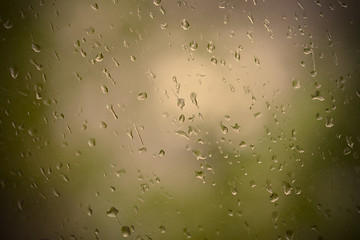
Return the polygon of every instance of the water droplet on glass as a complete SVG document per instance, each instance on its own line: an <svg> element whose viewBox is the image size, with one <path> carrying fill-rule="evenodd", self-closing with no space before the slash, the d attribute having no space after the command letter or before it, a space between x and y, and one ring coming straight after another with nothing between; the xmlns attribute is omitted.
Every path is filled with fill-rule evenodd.
<svg viewBox="0 0 360 240"><path fill-rule="evenodd" d="M154 5L159 6L161 2L161 0L155 0L153 1Z"/></svg>
<svg viewBox="0 0 360 240"><path fill-rule="evenodd" d="M241 59L240 54L241 50L239 49L238 48L235 52L234 56L237 61L240 61L240 57Z"/></svg>
<svg viewBox="0 0 360 240"><path fill-rule="evenodd" d="M131 231L129 226L123 226L121 230L123 238L124 236L125 238L130 236L131 235Z"/></svg>
<svg viewBox="0 0 360 240"><path fill-rule="evenodd" d="M102 52L98 53L95 59L97 62L101 62L104 58L102 53L100 53Z"/></svg>
<svg viewBox="0 0 360 240"><path fill-rule="evenodd" d="M325 99L320 91L316 91L312 96L311 94L312 100L315 100L324 101Z"/></svg>
<svg viewBox="0 0 360 240"><path fill-rule="evenodd" d="M302 86L300 86L300 81L298 80L292 80L292 86L294 89L298 89Z"/></svg>
<svg viewBox="0 0 360 240"><path fill-rule="evenodd" d="M158 227L160 228L159 229L161 233L165 233L166 231L165 227L162 225Z"/></svg>
<svg viewBox="0 0 360 240"><path fill-rule="evenodd" d="M193 104L194 104L199 108L197 100L197 94L194 92L193 91L190 95L190 98Z"/></svg>
<svg viewBox="0 0 360 240"><path fill-rule="evenodd" d="M119 212L119 210L114 207L111 207L106 213L107 216L110 217L116 217Z"/></svg>
<svg viewBox="0 0 360 240"><path fill-rule="evenodd" d="M39 53L41 50L41 48L38 44L32 43L32 46L31 46L34 52Z"/></svg>
<svg viewBox="0 0 360 240"><path fill-rule="evenodd" d="M228 128L224 125L222 123L220 124L221 130L223 133L223 134L227 134L228 132Z"/></svg>
<svg viewBox="0 0 360 240"><path fill-rule="evenodd" d="M108 93L108 88L104 85L103 86L102 84L101 89L103 93Z"/></svg>
<svg viewBox="0 0 360 240"><path fill-rule="evenodd" d="M88 141L88 145L91 147L94 147L96 144L96 140L94 138L90 138Z"/></svg>
<svg viewBox="0 0 360 240"><path fill-rule="evenodd" d="M198 43L194 41L191 41L189 44L191 50L195 51L198 47Z"/></svg>
<svg viewBox="0 0 360 240"><path fill-rule="evenodd" d="M98 4L96 3L92 3L94 4L91 4L92 9L97 10L98 10Z"/></svg>
<svg viewBox="0 0 360 240"><path fill-rule="evenodd" d="M143 153L147 151L147 148L145 147L141 147L143 148L139 148L138 151L139 153Z"/></svg>
<svg viewBox="0 0 360 240"><path fill-rule="evenodd" d="M277 193L272 193L269 198L270 200L270 202L274 202L278 201L279 198Z"/></svg>
<svg viewBox="0 0 360 240"><path fill-rule="evenodd" d="M100 124L100 128L107 128L107 124L105 122L101 121Z"/></svg>
<svg viewBox="0 0 360 240"><path fill-rule="evenodd" d="M189 22L185 19L184 18L181 22L181 26L184 30L188 30L190 26Z"/></svg>
<svg viewBox="0 0 360 240"><path fill-rule="evenodd" d="M214 56L210 59L213 64L216 65L218 62L217 58Z"/></svg>
<svg viewBox="0 0 360 240"><path fill-rule="evenodd" d="M185 99L181 98L178 98L177 102L177 106L179 106L182 110L185 105Z"/></svg>
<svg viewBox="0 0 360 240"><path fill-rule="evenodd" d="M186 121L185 120L185 117L182 113L179 117L179 121L182 122Z"/></svg>
<svg viewBox="0 0 360 240"><path fill-rule="evenodd" d="M255 119L256 118L260 118L263 114L260 112L258 112L254 114Z"/></svg>
<svg viewBox="0 0 360 240"><path fill-rule="evenodd" d="M136 57L134 56L130 56L130 60L134 62L136 61Z"/></svg>
<svg viewBox="0 0 360 240"><path fill-rule="evenodd" d="M333 119L331 116L327 116L325 124L326 127L330 128L334 126Z"/></svg>
<svg viewBox="0 0 360 240"><path fill-rule="evenodd" d="M162 148L159 152L159 156L161 157L165 155L165 152Z"/></svg>
<svg viewBox="0 0 360 240"><path fill-rule="evenodd" d="M146 92L142 92L138 94L137 99L139 100L143 100L147 99L147 93Z"/></svg>
<svg viewBox="0 0 360 240"><path fill-rule="evenodd" d="M207 51L211 53L212 52L215 50L215 45L210 41L207 46Z"/></svg>
<svg viewBox="0 0 360 240"><path fill-rule="evenodd" d="M18 71L17 67L14 66L9 68L11 77L14 79L16 79L18 75Z"/></svg>

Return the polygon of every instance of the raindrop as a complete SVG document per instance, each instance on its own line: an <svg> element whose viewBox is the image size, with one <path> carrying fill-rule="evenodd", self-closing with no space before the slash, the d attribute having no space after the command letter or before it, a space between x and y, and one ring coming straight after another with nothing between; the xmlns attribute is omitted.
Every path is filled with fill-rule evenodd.
<svg viewBox="0 0 360 240"><path fill-rule="evenodd" d="M258 112L254 114L255 119L256 118L260 118L263 114L260 112Z"/></svg>
<svg viewBox="0 0 360 240"><path fill-rule="evenodd" d="M271 194L269 200L270 198L270 202L274 202L278 201L279 198L277 193L273 193Z"/></svg>
<svg viewBox="0 0 360 240"><path fill-rule="evenodd" d="M241 127L240 126L238 123L235 123L233 127L232 125L232 127L235 132L239 132Z"/></svg>
<svg viewBox="0 0 360 240"><path fill-rule="evenodd" d="M159 156L161 157L165 155L165 152L162 148L159 152Z"/></svg>
<svg viewBox="0 0 360 240"><path fill-rule="evenodd" d="M32 46L31 46L34 52L39 53L41 50L41 48L38 44L32 43Z"/></svg>
<svg viewBox="0 0 360 240"><path fill-rule="evenodd" d="M147 151L147 148L145 147L141 147L143 148L139 148L138 151L139 153L143 153Z"/></svg>
<svg viewBox="0 0 360 240"><path fill-rule="evenodd" d="M181 108L182 110L185 105L185 99L181 98L178 98L177 102L177 106Z"/></svg>
<svg viewBox="0 0 360 240"><path fill-rule="evenodd" d="M88 141L88 145L91 147L94 147L96 144L96 140L94 138L90 138Z"/></svg>
<svg viewBox="0 0 360 240"><path fill-rule="evenodd" d="M221 123L220 124L221 130L223 133L224 134L228 133L228 128L224 125Z"/></svg>
<svg viewBox="0 0 360 240"><path fill-rule="evenodd" d="M130 56L130 60L134 62L136 61L136 57L134 56Z"/></svg>
<svg viewBox="0 0 360 240"><path fill-rule="evenodd" d="M241 59L240 55L240 51L242 50L238 49L235 51L235 52L234 56L237 61L240 61L240 57Z"/></svg>
<svg viewBox="0 0 360 240"><path fill-rule="evenodd" d="M194 104L199 108L197 100L197 94L194 92L193 91L190 95L190 98L193 104Z"/></svg>
<svg viewBox="0 0 360 240"><path fill-rule="evenodd" d="M14 66L9 68L11 77L14 79L16 79L18 75L19 72L18 71L17 67Z"/></svg>
<svg viewBox="0 0 360 240"><path fill-rule="evenodd" d="M94 4L91 4L92 9L97 10L98 10L98 4L96 3L92 3Z"/></svg>
<svg viewBox="0 0 360 240"><path fill-rule="evenodd" d="M110 217L116 217L119 212L119 210L114 207L111 207L106 213L107 216Z"/></svg>
<svg viewBox="0 0 360 240"><path fill-rule="evenodd" d="M105 122L101 121L100 124L100 128L107 128L107 124Z"/></svg>
<svg viewBox="0 0 360 240"><path fill-rule="evenodd" d="M96 57L95 59L97 62L101 62L104 58L102 53L100 52L99 52Z"/></svg>
<svg viewBox="0 0 360 240"><path fill-rule="evenodd" d="M102 84L101 89L103 93L108 93L108 90L107 86L103 85Z"/></svg>
<svg viewBox="0 0 360 240"><path fill-rule="evenodd" d="M334 126L333 119L331 116L327 116L325 124L326 127L330 128Z"/></svg>
<svg viewBox="0 0 360 240"><path fill-rule="evenodd" d="M190 26L189 22L185 19L184 18L181 22L181 26L184 30L188 30Z"/></svg>
<svg viewBox="0 0 360 240"><path fill-rule="evenodd" d="M122 234L122 236L126 238L130 236L131 235L131 231L129 226L123 226L121 230Z"/></svg>
<svg viewBox="0 0 360 240"><path fill-rule="evenodd" d="M195 51L198 47L198 43L194 41L191 41L189 44L191 50Z"/></svg>
<svg viewBox="0 0 360 240"><path fill-rule="evenodd" d="M215 50L215 45L210 41L207 46L207 51L211 53L212 52Z"/></svg>
<svg viewBox="0 0 360 240"><path fill-rule="evenodd" d="M159 228L160 232L164 234L166 231L165 227L163 225L159 226Z"/></svg>
<svg viewBox="0 0 360 240"><path fill-rule="evenodd" d="M298 80L292 80L292 86L294 89L298 89L302 86L300 86L300 81Z"/></svg>
<svg viewBox="0 0 360 240"><path fill-rule="evenodd" d="M142 92L138 94L137 99L139 100L143 100L147 99L147 93L146 92Z"/></svg>
<svg viewBox="0 0 360 240"><path fill-rule="evenodd" d="M214 56L210 59L213 64L216 65L218 62L217 58Z"/></svg>
<svg viewBox="0 0 360 240"><path fill-rule="evenodd" d="M316 91L312 96L311 94L312 100L315 100L324 101L325 99L320 91Z"/></svg>

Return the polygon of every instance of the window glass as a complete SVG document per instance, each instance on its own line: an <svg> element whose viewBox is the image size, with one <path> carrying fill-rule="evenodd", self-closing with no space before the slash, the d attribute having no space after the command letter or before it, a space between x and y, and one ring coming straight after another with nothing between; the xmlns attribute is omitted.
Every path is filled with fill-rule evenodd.
<svg viewBox="0 0 360 240"><path fill-rule="evenodd" d="M177 0L127 0L72 1L68 0L5 0L0 8L0 75L1 79L0 114L0 151L1 235L6 239L208 239L359 239L360 203L359 189L360 179L359 148L360 140L359 28L358 2L354 0L289 1L283 0Z"/></svg>

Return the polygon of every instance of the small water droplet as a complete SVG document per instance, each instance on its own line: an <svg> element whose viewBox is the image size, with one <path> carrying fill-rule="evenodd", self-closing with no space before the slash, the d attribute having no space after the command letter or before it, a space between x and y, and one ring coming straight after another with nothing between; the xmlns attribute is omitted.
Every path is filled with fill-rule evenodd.
<svg viewBox="0 0 360 240"><path fill-rule="evenodd" d="M92 3L94 4L91 4L92 9L97 10L98 10L98 4L96 3Z"/></svg>
<svg viewBox="0 0 360 240"><path fill-rule="evenodd" d="M184 18L181 22L181 26L184 30L188 30L190 26L189 22L185 19Z"/></svg>
<svg viewBox="0 0 360 240"><path fill-rule="evenodd" d="M129 226L123 226L121 230L122 234L122 236L126 238L130 236L131 235L131 231Z"/></svg>
<svg viewBox="0 0 360 240"><path fill-rule="evenodd" d="M88 144L90 147L94 147L96 145L96 141L95 138L91 138L88 140Z"/></svg>
<svg viewBox="0 0 360 240"><path fill-rule="evenodd" d="M193 104L194 104L199 108L197 100L197 94L194 92L193 91L190 95L190 98Z"/></svg>
<svg viewBox="0 0 360 240"><path fill-rule="evenodd" d="M178 98L177 102L177 106L179 106L182 110L185 105L185 99L181 98Z"/></svg>
<svg viewBox="0 0 360 240"><path fill-rule="evenodd" d="M102 53L100 52L99 52L96 57L95 59L97 62L101 62L104 58Z"/></svg>
<svg viewBox="0 0 360 240"><path fill-rule="evenodd" d="M298 80L292 80L292 86L294 89L298 89L302 86L300 86L300 81Z"/></svg>
<svg viewBox="0 0 360 240"><path fill-rule="evenodd" d="M272 193L270 196L270 202L274 202L278 201L279 198L277 193Z"/></svg>
<svg viewBox="0 0 360 240"><path fill-rule="evenodd" d="M238 48L235 52L234 56L237 61L240 61L241 57L240 54L241 50L239 49Z"/></svg>
<svg viewBox="0 0 360 240"><path fill-rule="evenodd" d="M11 77L14 79L16 79L18 75L19 72L18 71L17 67L13 66L9 68Z"/></svg>
<svg viewBox="0 0 360 240"><path fill-rule="evenodd" d="M223 134L227 134L228 132L228 128L224 125L222 123L220 124L221 130L223 133Z"/></svg>
<svg viewBox="0 0 360 240"><path fill-rule="evenodd" d="M194 41L191 41L189 44L191 50L195 51L198 47L198 43Z"/></svg>
<svg viewBox="0 0 360 240"><path fill-rule="evenodd" d="M100 128L107 128L107 124L105 122L101 121L100 124Z"/></svg>
<svg viewBox="0 0 360 240"><path fill-rule="evenodd" d="M163 225L159 226L159 228L160 232L164 234L166 231L165 227Z"/></svg>
<svg viewBox="0 0 360 240"><path fill-rule="evenodd" d="M258 112L254 114L255 119L256 118L260 118L263 114L260 112Z"/></svg>
<svg viewBox="0 0 360 240"><path fill-rule="evenodd" d="M211 53L212 52L215 50L215 45L210 41L207 46L207 51Z"/></svg>
<svg viewBox="0 0 360 240"><path fill-rule="evenodd" d="M147 151L147 148L145 147L141 147L143 148L139 148L138 151L139 153L143 153Z"/></svg>
<svg viewBox="0 0 360 240"><path fill-rule="evenodd" d="M217 58L214 56L210 59L210 60L215 66L218 62Z"/></svg>
<svg viewBox="0 0 360 240"><path fill-rule="evenodd" d="M108 93L108 90L107 86L103 85L102 84L101 89L103 93Z"/></svg>
<svg viewBox="0 0 360 240"><path fill-rule="evenodd" d="M119 210L114 207L111 207L106 213L107 216L110 217L116 217L119 212Z"/></svg>
<svg viewBox="0 0 360 240"><path fill-rule="evenodd" d="M333 118L331 116L327 116L325 124L326 127L330 128L334 126L335 124L333 122Z"/></svg>
<svg viewBox="0 0 360 240"><path fill-rule="evenodd" d="M161 0L155 0L153 1L154 5L159 6L161 2Z"/></svg>
<svg viewBox="0 0 360 240"><path fill-rule="evenodd" d="M147 99L147 93L146 92L142 92L138 94L137 99L139 100L143 100Z"/></svg>
<svg viewBox="0 0 360 240"><path fill-rule="evenodd" d="M165 152L162 148L159 152L159 156L161 157L165 155Z"/></svg>
<svg viewBox="0 0 360 240"><path fill-rule="evenodd" d="M136 57L134 56L130 56L130 60L134 62L136 61Z"/></svg>
<svg viewBox="0 0 360 240"><path fill-rule="evenodd" d="M41 50L41 48L38 44L32 43L32 46L31 46L34 52L39 53Z"/></svg>
<svg viewBox="0 0 360 240"><path fill-rule="evenodd" d="M182 122L186 121L185 120L185 117L182 113L179 117L179 121Z"/></svg>

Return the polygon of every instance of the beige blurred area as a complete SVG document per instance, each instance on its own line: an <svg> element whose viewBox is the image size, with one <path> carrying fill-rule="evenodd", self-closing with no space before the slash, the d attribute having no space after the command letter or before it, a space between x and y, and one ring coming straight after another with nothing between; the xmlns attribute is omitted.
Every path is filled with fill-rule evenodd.
<svg viewBox="0 0 360 240"><path fill-rule="evenodd" d="M29 227L52 238L69 239L274 239L320 239L324 236L341 236L341 231L330 228L343 220L352 231L359 197L355 192L356 164L342 163L344 155L356 161L358 135L343 131L346 113L341 104L347 101L354 105L356 98L350 76L357 79L352 51L354 44L341 24L348 24L354 12L344 2L246 0L242 1L166 1L120 0L68 1L43 1L31 7L29 16L35 15L36 20L30 22L31 38L35 59L42 67L40 73L43 89L37 97L40 114L38 132L45 145L40 144L32 154L29 167L40 169L31 180L39 183L39 202L45 205L43 214L49 223L45 231L31 209L32 217L36 219ZM337 139L341 139L340 158L335 147ZM344 201L345 212L336 204ZM31 138L24 146L35 144ZM34 43L42 47L35 52ZM39 68L31 59L32 68ZM353 236L349 230L344 236Z"/></svg>

